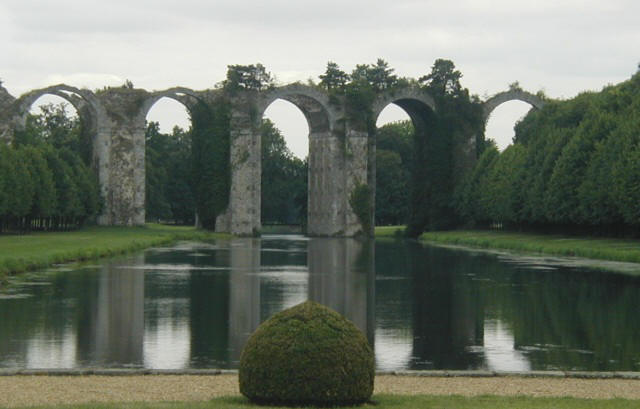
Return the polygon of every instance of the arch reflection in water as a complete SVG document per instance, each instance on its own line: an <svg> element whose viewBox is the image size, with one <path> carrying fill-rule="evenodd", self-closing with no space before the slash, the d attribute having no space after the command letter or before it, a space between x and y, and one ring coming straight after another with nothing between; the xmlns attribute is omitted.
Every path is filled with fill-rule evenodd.
<svg viewBox="0 0 640 409"><path fill-rule="evenodd" d="M144 316L144 275L142 271L130 267L143 264L144 256L140 255L131 259L127 266L116 263L108 263L103 266L99 274L97 299L91 310L92 318L84 329L88 331L93 340L90 344L90 361L100 364L109 365L129 365L140 366L143 362Z"/></svg>
<svg viewBox="0 0 640 409"><path fill-rule="evenodd" d="M373 308L374 284L372 264L373 243L363 244L351 239L316 239L309 241L297 236L280 236L261 240L253 239L236 239L231 242L230 257L229 357L233 367L237 364L243 347L251 333L266 319L274 313L308 299L321 303L339 312L355 323L373 343ZM300 268L306 256L307 268ZM283 255L291 264L283 262ZM268 295L264 300L263 292Z"/></svg>
<svg viewBox="0 0 640 409"><path fill-rule="evenodd" d="M335 310L353 322L367 337L372 346L374 342L374 309L375 285L374 260L374 244L371 240L362 242L352 239L341 239L320 238L309 241L308 254L309 282L308 298L327 306Z"/></svg>

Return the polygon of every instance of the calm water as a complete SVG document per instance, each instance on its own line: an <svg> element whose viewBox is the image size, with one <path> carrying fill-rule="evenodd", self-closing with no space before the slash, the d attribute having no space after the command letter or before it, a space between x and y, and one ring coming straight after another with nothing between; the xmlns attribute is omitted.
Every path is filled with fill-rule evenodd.
<svg viewBox="0 0 640 409"><path fill-rule="evenodd" d="M609 273L597 273L466 251L422 246L416 243L387 241L367 244L347 239L307 239L301 236L269 236L262 239L236 239L213 244L183 243L171 248L155 248L136 255L78 269L32 274L25 282L0 297L0 367L45 368L108 367L185 368L235 368L248 335L271 314L308 299L319 301L345 315L364 331L375 349L378 369L390 370L406 369L579 370L640 370L640 279Z"/></svg>

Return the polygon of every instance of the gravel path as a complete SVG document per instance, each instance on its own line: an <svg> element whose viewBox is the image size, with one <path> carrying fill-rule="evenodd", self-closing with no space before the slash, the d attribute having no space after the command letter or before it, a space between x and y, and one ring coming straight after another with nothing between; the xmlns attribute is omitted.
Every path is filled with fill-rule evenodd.
<svg viewBox="0 0 640 409"><path fill-rule="evenodd" d="M0 407L14 407L95 402L170 401L200 401L219 396L239 394L237 375L212 375L208 376L186 375L150 375L146 376L8 376L0 377ZM434 394L441 395L452 394L472 396L485 394L502 395L556 396L569 396L587 398L616 398L640 399L640 380L614 379L531 378L513 377L422 377L381 375L376 377L375 393L412 394Z"/></svg>

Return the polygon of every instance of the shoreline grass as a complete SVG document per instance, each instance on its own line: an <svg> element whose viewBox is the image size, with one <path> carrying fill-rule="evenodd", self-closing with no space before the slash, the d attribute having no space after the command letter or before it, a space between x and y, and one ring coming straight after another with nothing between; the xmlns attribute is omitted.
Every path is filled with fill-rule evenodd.
<svg viewBox="0 0 640 409"><path fill-rule="evenodd" d="M640 240L591 237L580 237L552 234L547 235L542 234L490 231L459 230L461 231L443 231L423 233L418 239L422 242L427 243L459 245L488 249L500 249L527 253L571 257L576 257L600 260L625 262L640 263Z"/></svg>
<svg viewBox="0 0 640 409"><path fill-rule="evenodd" d="M510 397L491 395L468 397L457 395L396 395L382 394L373 396L371 402L356 406L348 406L348 408L408 408L469 409L505 409L509 408L530 409L614 409L640 409L640 400L620 399L591 399L564 397L540 397L520 396ZM88 404L32 406L32 409L113 409L117 408L140 409L162 408L167 409L227 409L258 408L265 407L250 403L246 398L238 396L226 396L214 398L208 401L182 402L172 402L92 403ZM286 409L290 407L276 406L267 406L273 409ZM313 408L316 406L302 406L308 408ZM339 408L344 406L335 406Z"/></svg>
<svg viewBox="0 0 640 409"><path fill-rule="evenodd" d="M376 226L374 234L375 238L387 238L400 237L404 237L404 231L407 226L399 225L392 226Z"/></svg>
<svg viewBox="0 0 640 409"><path fill-rule="evenodd" d="M41 232L22 235L0 235L0 286L9 276L29 271L48 267L53 264L83 261L107 257L143 249L149 247L168 244L180 240L201 240L205 241L220 238L227 238L232 236L225 234L208 232L188 226L170 226L153 224L137 227L105 227L93 226L69 232Z"/></svg>

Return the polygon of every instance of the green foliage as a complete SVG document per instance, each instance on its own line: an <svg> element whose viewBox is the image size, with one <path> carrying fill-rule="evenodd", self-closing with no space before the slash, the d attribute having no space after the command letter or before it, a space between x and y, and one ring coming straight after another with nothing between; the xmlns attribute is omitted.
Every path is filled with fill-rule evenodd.
<svg viewBox="0 0 640 409"><path fill-rule="evenodd" d="M372 218L372 205L371 201L372 193L371 188L366 184L361 183L356 185L349 198L349 203L353 211L359 219L363 229L362 233L367 236L373 235L373 227L371 222Z"/></svg>
<svg viewBox="0 0 640 409"><path fill-rule="evenodd" d="M17 133L14 147L3 146L0 151L3 158L0 164L0 231L56 230L73 228L90 221L99 213L101 201L99 193L97 177L87 165L87 152L91 152L91 147L83 137L85 131L77 118L70 118L67 114L65 105L46 105L41 107L41 114L28 116L25 129Z"/></svg>
<svg viewBox="0 0 640 409"><path fill-rule="evenodd" d="M507 224L513 227L602 233L607 234L635 234L640 222L640 157L639 153L640 137L640 74L635 74L631 79L620 84L606 87L599 93L584 93L569 101L548 101L544 108L530 114L516 125L515 144L490 162L479 160L470 178L456 192L456 208L459 216L468 224ZM490 176L486 179L478 178L482 172Z"/></svg>
<svg viewBox="0 0 640 409"><path fill-rule="evenodd" d="M485 192L483 190L488 184L489 175L499 155L497 147L493 142L484 150L473 169L465 178L456 191L454 197L457 212L466 223L470 225L481 225L486 223L488 219L487 209L480 204Z"/></svg>
<svg viewBox="0 0 640 409"><path fill-rule="evenodd" d="M453 227L459 223L454 204L454 189L463 182L465 169L456 167L457 163L475 159L475 157L460 158L458 150L460 146L465 146L470 136L483 134L482 106L478 99L470 97L468 90L462 87L459 81L462 75L451 61L440 59L434 63L430 74L420 78L420 82L425 90L434 98L436 105L436 112L425 111L422 116L412 117L416 131L414 150L414 161L412 175L411 216L406 233L414 238L426 230L439 230Z"/></svg>
<svg viewBox="0 0 640 409"><path fill-rule="evenodd" d="M260 403L296 405L316 404L326 406L364 403L369 399L373 391L375 373L373 352L362 332L352 323L333 310L311 301L303 303L276 314L259 326L247 342L241 356L239 368L240 392L251 400Z"/></svg>
<svg viewBox="0 0 640 409"><path fill-rule="evenodd" d="M179 224L193 224L195 220L195 203L193 198L191 181L192 177L191 162L191 132L185 132L176 126L171 134L163 134L159 132L158 123L150 122L147 128L145 149L146 147L146 220L155 220L172 221Z"/></svg>
<svg viewBox="0 0 640 409"><path fill-rule="evenodd" d="M261 215L263 224L297 224L306 225L307 201L307 162L296 158L289 150L281 133L270 120L264 119L261 126L262 167L261 180Z"/></svg>
<svg viewBox="0 0 640 409"><path fill-rule="evenodd" d="M460 83L460 79L462 78L462 73L458 70L455 69L455 65L452 61L444 59L437 59L434 63L429 74L419 78L418 81L430 92L433 97L441 97L447 95L458 95L464 91Z"/></svg>
<svg viewBox="0 0 640 409"><path fill-rule="evenodd" d="M192 129L191 133L192 143L192 184L196 207L202 226L207 229L215 230L216 217L226 210L229 199L231 178L230 173L230 105L225 100L219 100L209 106L200 101L191 110Z"/></svg>
<svg viewBox="0 0 640 409"><path fill-rule="evenodd" d="M328 61L327 66L325 73L319 76L320 80L320 85L324 88L329 91L336 90L344 90L345 85L347 84L350 79L350 76L339 68L338 64L334 62Z"/></svg>
<svg viewBox="0 0 640 409"><path fill-rule="evenodd" d="M274 79L262 64L258 63L257 64L245 65L228 65L227 77L223 85L224 89L228 92L232 94L240 90L248 90L259 91L274 87Z"/></svg>
<svg viewBox="0 0 640 409"><path fill-rule="evenodd" d="M413 159L414 128L411 121L400 121L384 125L376 131L376 192L375 225L390 225L406 224L409 219L409 207L410 183Z"/></svg>

